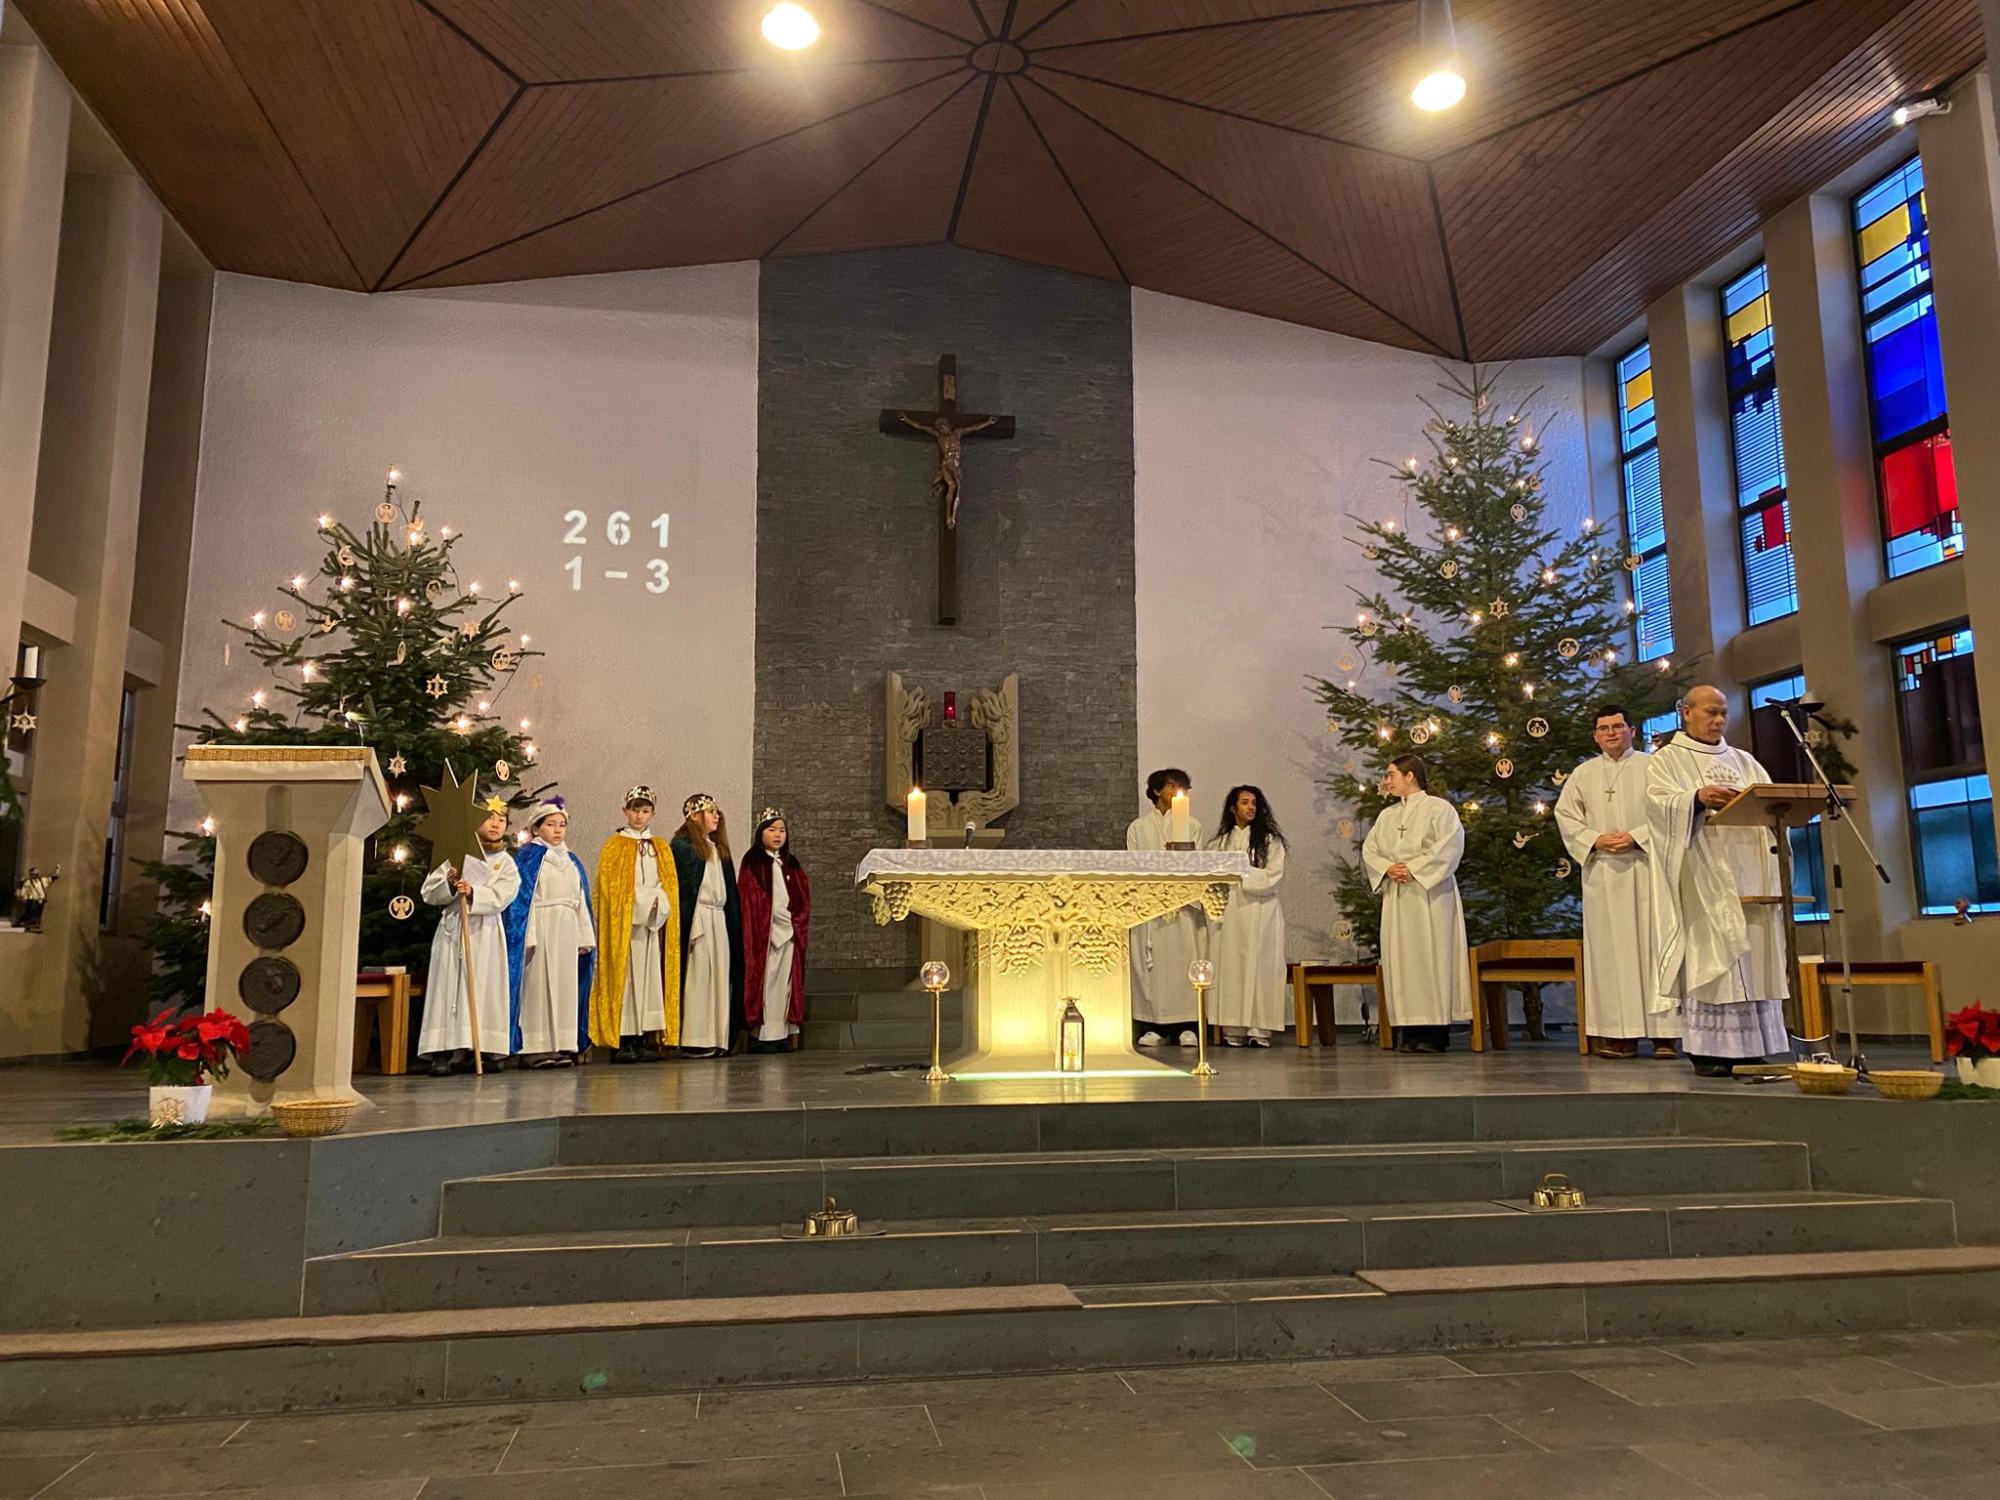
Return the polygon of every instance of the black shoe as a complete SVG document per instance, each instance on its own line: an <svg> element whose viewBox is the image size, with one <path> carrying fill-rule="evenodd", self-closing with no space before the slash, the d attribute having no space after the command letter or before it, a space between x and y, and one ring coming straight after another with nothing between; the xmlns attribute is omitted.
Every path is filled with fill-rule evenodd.
<svg viewBox="0 0 2000 1500"><path fill-rule="evenodd" d="M1693 1068L1698 1076L1727 1078L1733 1076L1733 1063L1730 1059L1704 1058L1691 1058Z"/></svg>
<svg viewBox="0 0 2000 1500"><path fill-rule="evenodd" d="M785 1053L791 1050L789 1041L775 1041L753 1040L749 1045L749 1051L758 1054L764 1054Z"/></svg>
<svg viewBox="0 0 2000 1500"><path fill-rule="evenodd" d="M641 1061L641 1055L638 1049L636 1038L622 1038L618 1047L611 1055L610 1060L613 1064L633 1064Z"/></svg>
<svg viewBox="0 0 2000 1500"><path fill-rule="evenodd" d="M430 1060L428 1070L428 1076L435 1078L449 1077L454 1071L454 1064L449 1054L433 1056Z"/></svg>

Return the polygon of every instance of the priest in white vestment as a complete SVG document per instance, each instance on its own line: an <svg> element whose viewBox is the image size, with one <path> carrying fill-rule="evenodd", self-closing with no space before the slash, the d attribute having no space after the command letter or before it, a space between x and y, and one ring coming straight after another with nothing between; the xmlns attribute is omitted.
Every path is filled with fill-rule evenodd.
<svg viewBox="0 0 2000 1500"><path fill-rule="evenodd" d="M1429 793L1426 763L1413 754L1393 758L1384 781L1394 801L1378 815L1364 842L1361 858L1372 887L1382 895L1380 950L1384 992L1383 1024L1396 1028L1400 1050L1442 1053L1448 1049L1450 1024L1471 1022L1473 1005L1465 924L1455 874L1464 852L1464 830L1452 803Z"/></svg>
<svg viewBox="0 0 2000 1500"><path fill-rule="evenodd" d="M426 981L418 1051L429 1060L432 1077L472 1070L473 1002L479 1006L478 1046L483 1057L497 1060L511 1054L511 998L503 914L519 892L519 872L504 845L508 818L504 806L490 809L478 832L488 851L483 866L468 858L455 881L451 862L440 863L424 880L420 893L425 903L444 908L434 935ZM461 934L460 897L465 897L470 940L472 993L468 995L467 942Z"/></svg>
<svg viewBox="0 0 2000 1500"><path fill-rule="evenodd" d="M1211 850L1246 853L1251 868L1229 900L1221 925L1211 930L1210 951L1216 970L1215 990L1210 1000L1211 1020L1222 1026L1226 1045L1269 1048L1271 1034L1284 1028L1291 1001L1286 980L1286 933L1279 892L1284 873L1286 842L1259 787L1245 785L1232 788L1225 800L1220 833L1207 844Z"/></svg>
<svg viewBox="0 0 2000 1500"><path fill-rule="evenodd" d="M1157 1047L1170 1038L1189 1049L1197 1045L1194 992L1188 977L1190 964L1204 953L1207 941L1206 923L1199 901L1172 914L1137 926L1129 934L1130 962L1136 1044L1143 1048ZM1172 806L1175 794L1191 792L1191 779L1179 768L1164 768L1149 775L1146 790L1151 808L1129 824L1125 840L1128 851L1164 851L1170 843ZM1201 833L1190 811L1187 839L1199 846Z"/></svg>
<svg viewBox="0 0 2000 1500"><path fill-rule="evenodd" d="M1606 705L1597 710L1593 734L1601 753L1568 775L1554 813L1564 843L1583 876L1583 979L1592 1051L1602 1058L1636 1057L1640 1038L1650 1038L1654 1057L1675 1058L1682 1024L1677 1003L1659 993L1648 818L1648 755L1634 748L1635 726L1622 706Z"/></svg>
<svg viewBox="0 0 2000 1500"><path fill-rule="evenodd" d="M1719 689L1705 685L1691 689L1681 703L1682 730L1648 760L1648 791L1655 906L1660 936L1659 983L1661 993L1682 1003L1687 1051L1699 1074L1726 1077L1734 1063L1790 1054L1783 1009L1788 987L1783 908L1775 902L1745 905L1744 898L1784 896L1770 830L1756 826L1713 826L1709 817L1746 788L1771 779L1754 757L1725 743L1728 703Z"/></svg>

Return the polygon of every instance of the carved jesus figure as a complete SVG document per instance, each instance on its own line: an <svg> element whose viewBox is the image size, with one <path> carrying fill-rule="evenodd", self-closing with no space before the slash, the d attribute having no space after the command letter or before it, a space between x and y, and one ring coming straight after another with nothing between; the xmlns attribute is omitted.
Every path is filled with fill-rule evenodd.
<svg viewBox="0 0 2000 1500"><path fill-rule="evenodd" d="M992 426L998 419L990 416L961 426L955 426L948 414L941 414L932 422L919 421L907 413L899 413L899 418L905 425L933 436L939 448L939 463L931 484L932 493L944 503L946 529L955 529L962 482L962 442L964 435Z"/></svg>

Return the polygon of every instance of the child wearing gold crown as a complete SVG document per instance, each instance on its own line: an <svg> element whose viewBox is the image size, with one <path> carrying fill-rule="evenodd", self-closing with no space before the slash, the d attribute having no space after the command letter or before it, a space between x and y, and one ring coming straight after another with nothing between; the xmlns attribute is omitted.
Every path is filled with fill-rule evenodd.
<svg viewBox="0 0 2000 1500"><path fill-rule="evenodd" d="M680 1041L683 1057L726 1056L732 1048L734 1035L742 1029L744 982L740 897L724 817L714 798L704 793L688 797L683 804L683 825L671 841L681 903L682 965L682 1017Z"/></svg>
<svg viewBox="0 0 2000 1500"><path fill-rule="evenodd" d="M791 850L788 823L782 810L767 806L757 816L751 850L747 853L738 880L741 911L745 978L743 992L744 1020L752 1052L787 1052L800 1032L804 1018L804 971L810 911L810 886L805 871Z"/></svg>
<svg viewBox="0 0 2000 1500"><path fill-rule="evenodd" d="M418 1048L434 1078L473 1070L472 999L479 1007L478 1046L488 1070L498 1070L513 1050L508 955L503 915L519 893L519 872L506 847L507 805L500 797L490 797L478 833L486 854L483 872L469 860L455 880L450 860L440 863L425 879L420 894L425 903L443 908L432 944ZM471 960L469 978L473 993L468 996L467 938L461 936L461 895L465 900Z"/></svg>
<svg viewBox="0 0 2000 1500"><path fill-rule="evenodd" d="M632 786L623 802L624 824L601 847L595 883L595 928L599 951L590 991L588 1033L593 1045L610 1049L613 1063L658 1062L679 1038L681 1007L681 926L676 913L676 884L664 877L671 867L667 843L651 831L657 801L650 786Z"/></svg>

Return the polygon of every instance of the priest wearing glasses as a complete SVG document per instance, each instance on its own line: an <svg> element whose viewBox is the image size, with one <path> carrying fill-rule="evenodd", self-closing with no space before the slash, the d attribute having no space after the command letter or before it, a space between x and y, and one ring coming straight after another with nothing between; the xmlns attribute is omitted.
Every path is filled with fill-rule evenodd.
<svg viewBox="0 0 2000 1500"><path fill-rule="evenodd" d="M1720 689L1705 684L1690 689L1680 703L1681 729L1647 764L1648 820L1656 918L1659 928L1660 993L1681 1003L1687 1053L1699 1074L1728 1077L1734 1065L1790 1051L1782 1004L1788 987L1784 927L1778 860L1767 828L1714 825L1712 815L1749 787L1771 779L1754 757L1725 743L1729 707Z"/></svg>

